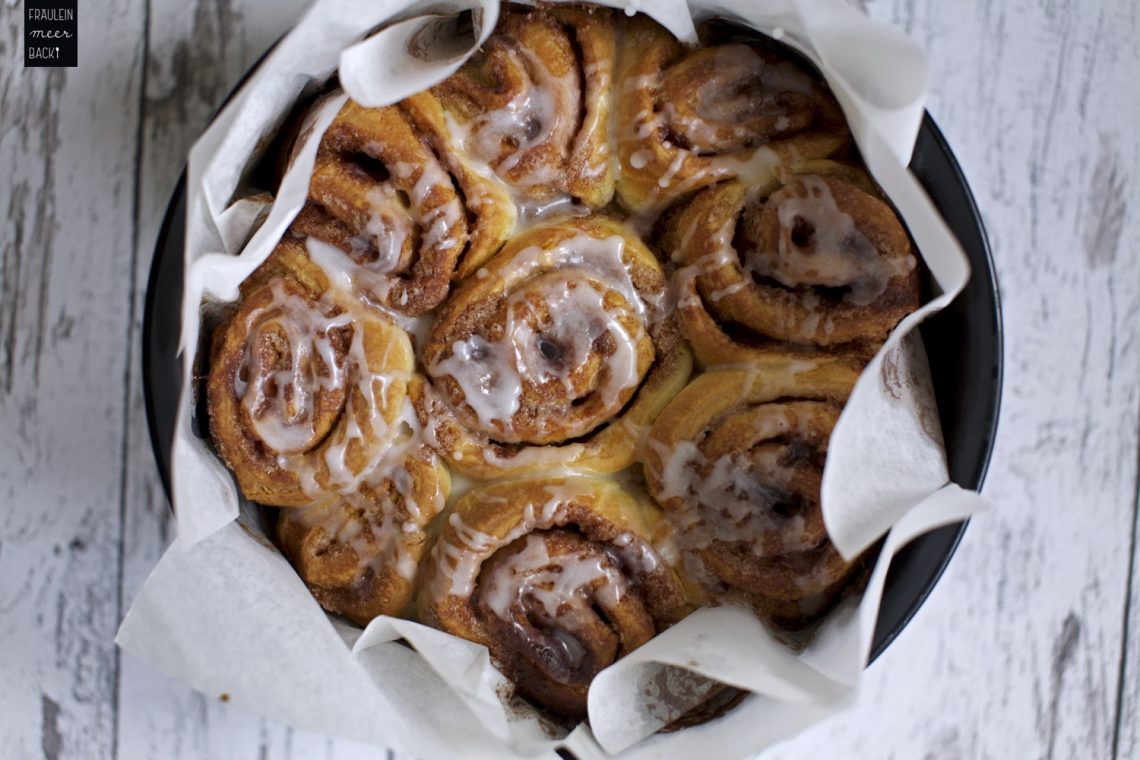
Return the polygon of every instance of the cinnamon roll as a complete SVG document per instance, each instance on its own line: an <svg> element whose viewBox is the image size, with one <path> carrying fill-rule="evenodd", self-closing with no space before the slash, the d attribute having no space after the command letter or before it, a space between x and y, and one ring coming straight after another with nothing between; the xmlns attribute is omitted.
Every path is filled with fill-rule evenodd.
<svg viewBox="0 0 1140 760"><path fill-rule="evenodd" d="M597 215L538 226L519 235L452 295L436 316L421 355L435 390L416 399L422 419L452 467L467 476L483 479L567 468L590 473L613 473L633 463L641 434L688 377L692 362L677 329L663 311L666 281L654 256L625 226L607 217Z"/></svg>
<svg viewBox="0 0 1140 760"><path fill-rule="evenodd" d="M490 169L522 204L531 206L572 199L594 208L604 207L613 196L614 178L611 166L608 131L611 86L615 53L615 31L612 12L602 8L564 7L523 8L506 6L490 39L456 73L431 90L430 96L415 96L409 101L423 128L449 144L456 153ZM434 113L430 98L436 98L443 109Z"/></svg>
<svg viewBox="0 0 1140 760"><path fill-rule="evenodd" d="M222 459L232 470L245 497L273 506L305 506L330 494L353 494L388 461L405 412L415 362L408 334L379 313L311 291L291 276L275 276L250 288L231 316L215 331L206 388L212 439Z"/></svg>
<svg viewBox="0 0 1140 760"><path fill-rule="evenodd" d="M401 107L366 108L348 100L321 139L309 188L309 201L294 222L287 236L324 270L342 280L365 301L397 315L417 316L433 309L447 296L451 281L472 272L497 250L514 228L515 211L501 185L481 175L458 155L438 153Z"/></svg>
<svg viewBox="0 0 1140 760"><path fill-rule="evenodd" d="M675 531L684 569L714 599L744 597L763 613L786 623L814 618L856 567L843 559L827 537L820 504L820 485L829 436L859 371L837 361L803 362L793 361L710 371L699 376L665 408L651 429L645 453L645 474L648 490L664 510Z"/></svg>
<svg viewBox="0 0 1140 760"><path fill-rule="evenodd" d="M442 509L450 489L450 476L444 464L429 451L406 440L396 440L393 448L411 448L400 459L400 466L356 492L299 509L282 510L277 516L276 541L319 603L328 612L339 613L362 627L378 615L407 616L419 567L429 545L427 526Z"/></svg>
<svg viewBox="0 0 1140 760"><path fill-rule="evenodd" d="M614 482L577 478L498 483L465 495L447 514L427 567L417 605L423 622L488 647L492 657L524 697L564 718L585 719L587 690L594 675L681 618L688 609L677 577L652 544L663 528L659 512L648 503L637 500Z"/></svg>
<svg viewBox="0 0 1140 760"><path fill-rule="evenodd" d="M855 167L828 161L802 163L766 185L756 188L734 180L704 190L665 220L659 244L680 267L675 277L680 321L700 363L705 366L744 361L768 352L787 353L789 343L808 349L847 348L869 358L903 317L918 308L920 297L917 264L906 230L864 171Z"/></svg>
<svg viewBox="0 0 1140 760"><path fill-rule="evenodd" d="M618 67L616 152L620 167L616 189L620 203L635 212L660 211L682 196L707 185L737 177L752 185L768 182L781 165L809 159L835 156L852 143L841 108L822 82L804 67L792 61L788 54L756 40L723 42L694 50L681 44L666 30L644 15L629 20Z"/></svg>

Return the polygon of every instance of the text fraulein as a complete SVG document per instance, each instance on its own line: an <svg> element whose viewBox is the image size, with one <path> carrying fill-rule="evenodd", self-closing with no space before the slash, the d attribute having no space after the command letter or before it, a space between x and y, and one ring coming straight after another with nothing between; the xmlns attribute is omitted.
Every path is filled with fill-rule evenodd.
<svg viewBox="0 0 1140 760"><path fill-rule="evenodd" d="M68 21L74 21L74 11L71 9L58 9L50 8L46 9L36 8L27 8L27 19L33 21L53 21L57 22Z"/></svg>

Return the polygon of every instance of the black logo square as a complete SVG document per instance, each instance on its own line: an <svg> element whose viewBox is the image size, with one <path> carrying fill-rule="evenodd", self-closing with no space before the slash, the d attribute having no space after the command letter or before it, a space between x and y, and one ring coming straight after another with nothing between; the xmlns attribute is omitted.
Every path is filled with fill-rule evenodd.
<svg viewBox="0 0 1140 760"><path fill-rule="evenodd" d="M77 23L77 0L24 0L24 67L76 67L78 56Z"/></svg>

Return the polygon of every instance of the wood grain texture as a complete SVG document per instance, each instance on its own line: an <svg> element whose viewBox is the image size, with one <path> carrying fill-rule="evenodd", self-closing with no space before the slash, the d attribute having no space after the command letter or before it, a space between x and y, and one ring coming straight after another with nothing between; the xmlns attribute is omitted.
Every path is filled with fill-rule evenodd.
<svg viewBox="0 0 1140 760"><path fill-rule="evenodd" d="M133 211L142 19L142 2L122 0L79 18L79 68L23 69L22 6L5 2L0 11L0 203L7 217L0 229L0 425L4 440L0 461L0 639L0 758L107 756L114 754L118 656L111 640L117 625L126 361L127 320L134 227Z"/></svg>
<svg viewBox="0 0 1140 760"><path fill-rule="evenodd" d="M869 759L1140 758L1140 562L1136 516L1140 410L1140 182L1138 9L1133 0L962 0L860 0L872 16L901 27L930 52L931 108L966 170L989 229L1002 288L1006 334L1006 385L997 448L985 490L996 509L974 521L950 569L914 622L868 673L859 706L764 754L771 759L823 756ZM8 221L0 230L0 427L10 444L0 456L0 758L146 758L258 760L388 758L386 751L300 731L253 716L175 682L116 651L110 641L120 616L172 536L168 512L154 469L142 406L139 351L142 295L161 215L192 141L236 79L300 13L304 0L104 0L81 8L79 68L23 70L19 4L0 4L0 202Z"/></svg>
<svg viewBox="0 0 1140 760"><path fill-rule="evenodd" d="M154 246L166 207L191 145L237 80L297 18L308 3L298 0L267 3L254 0L201 0L191 3L152 2L147 19L147 51L142 100L143 111L137 168L139 236L130 346L132 356L126 430L128 451L125 488L122 597L128 604L172 538L172 521L153 460L142 397L140 359L142 299ZM125 654L118 689L118 758L257 758L261 760L286 760L290 758L340 758L335 740L302 732L229 707L212 695L207 697L165 677Z"/></svg>
<svg viewBox="0 0 1140 760"><path fill-rule="evenodd" d="M1124 642L1120 668L1121 678L1118 701L1119 707L1114 743L1115 756L1121 758L1140 758L1140 581L1136 578L1140 564L1140 485L1139 474L1133 517L1133 553L1130 571L1130 589L1123 638Z"/></svg>

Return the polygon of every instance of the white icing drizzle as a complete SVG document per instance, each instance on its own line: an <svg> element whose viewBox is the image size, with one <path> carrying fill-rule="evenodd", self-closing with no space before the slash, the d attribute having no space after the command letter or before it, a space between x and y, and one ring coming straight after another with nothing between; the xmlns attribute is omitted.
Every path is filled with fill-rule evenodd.
<svg viewBox="0 0 1140 760"><path fill-rule="evenodd" d="M629 160L629 165L635 169L643 169L652 159L652 152L647 149L640 149L631 153Z"/></svg>
<svg viewBox="0 0 1140 760"><path fill-rule="evenodd" d="M748 268L759 275L769 277L787 287L815 286L844 287L843 300L855 306L867 306L883 295L892 279L912 272L917 263L911 254L900 257L882 255L856 225L852 217L839 208L830 187L822 178L806 175L768 201L776 204L780 231L778 245L775 251L757 249L749 252L746 259ZM798 241L799 237L807 238L803 245Z"/></svg>
<svg viewBox="0 0 1140 760"><path fill-rule="evenodd" d="M812 77L802 69L789 61L767 62L750 46L741 44L729 44L713 48L707 53L712 59L712 70L727 76L729 87L702 87L697 90L697 112L707 120L729 123L740 118L742 114L755 114L758 108L763 115L786 115L784 108L774 100L775 95L782 93L793 93L811 97L815 86ZM740 84L757 80L760 86L758 96L754 88L739 88Z"/></svg>
<svg viewBox="0 0 1140 760"><path fill-rule="evenodd" d="M645 576L657 571L663 561L656 550L648 543L631 532L627 531L619 534L612 539L610 551L619 558L621 567L635 576Z"/></svg>
<svg viewBox="0 0 1140 760"><path fill-rule="evenodd" d="M406 395L391 425L387 425L379 414L373 422L373 435L371 445L366 441L360 428L350 416L344 437L328 447L325 453L324 462L328 469L329 482L326 487L343 494L352 494L364 486L375 486L387 480L392 482L403 497L409 513L418 520L432 517L443 507L443 494L438 488L431 498L431 505L419 505L415 499L414 483L407 469L407 459L418 457L434 463L435 455L424 451L425 436L410 399ZM365 464L356 471L349 467L346 458L348 447L354 440L369 456Z"/></svg>
<svg viewBox="0 0 1140 760"><path fill-rule="evenodd" d="M697 286L697 280L700 276L714 272L726 266L738 265L738 257L731 243L732 234L735 228L735 219L729 221L715 232L710 240L709 250L692 263L678 268L674 273L672 280L672 292L678 308L703 308L704 304ZM677 263L684 262L685 253L693 243L693 238L701 227L697 224L691 224L684 232L680 241L676 248L669 252L671 260ZM715 301L749 286L747 281L740 281L710 293L710 300Z"/></svg>
<svg viewBox="0 0 1140 760"><path fill-rule="evenodd" d="M604 294L588 284L576 284L564 283L562 289L550 293L546 303L553 325L539 335L527 321L520 324L514 334L517 362L523 376L542 384L552 381L560 382L567 393L573 392L572 377L576 369L586 363L591 348L597 339L607 332L615 338L616 349L607 359L603 380L597 390L606 406L613 406L623 390L636 387L640 381L635 342L641 332L631 335L611 311L606 310ZM561 346L561 355L555 362L542 350L545 345Z"/></svg>
<svg viewBox="0 0 1140 760"><path fill-rule="evenodd" d="M678 544L674 530L665 530L660 536L656 537L652 545L653 550L660 561L671 567L677 567L681 566L682 558L681 551Z"/></svg>
<svg viewBox="0 0 1140 760"><path fill-rule="evenodd" d="M698 278L727 266L741 267L738 254L731 244L731 235L736 220L732 220L714 235L709 251L692 263L677 269L671 281L671 291L679 309L705 309L705 304L697 285ZM819 295L811 291L796 293L800 310L782 310L780 321L773 327L777 332L809 342L820 332L829 336L834 330L833 310ZM713 303L751 286L752 280L746 271L745 278L708 293L709 300ZM679 246L670 253L674 261L682 260L682 252L688 249L692 237L698 229L698 225L692 225L685 233ZM742 267L751 272L756 272L756 254L752 254L752 261Z"/></svg>
<svg viewBox="0 0 1140 760"><path fill-rule="evenodd" d="M626 161L630 169L657 173L656 187L651 187L644 204L653 208L692 189L723 179L735 177L754 187L770 181L783 162L778 154L766 145L749 144L751 138L761 142L767 135L756 134L741 120L763 114L775 118L774 131L778 134L793 127L790 115L776 97L780 92L811 96L816 91L812 77L790 62L767 63L748 45L724 45L710 51L712 70L728 77L727 83L715 81L698 90L695 112L684 112L673 102L660 103L660 112L645 107L622 125L621 139L631 143L643 142L654 134L668 133L664 124L670 124L675 132L684 136L689 149L666 139L661 142L669 161L657 163L651 150L640 148L629 154ZM654 73L627 77L622 86L625 91L648 89L655 101L662 75ZM741 82L758 81L762 95L757 96L750 87L742 89ZM723 145L724 130L732 134L732 142Z"/></svg>
<svg viewBox="0 0 1140 760"><path fill-rule="evenodd" d="M815 83L810 76L792 63L784 61L768 63L750 46L738 44L729 44L710 49L704 55L704 63L714 72L712 81L697 89L693 113L683 111L671 102L663 104L663 116L694 148L695 152L715 151L726 129L737 143L765 135L753 135L746 121L759 117L774 118L776 131L786 130L791 123L786 106L778 97L781 93L791 93L811 97Z"/></svg>
<svg viewBox="0 0 1140 760"><path fill-rule="evenodd" d="M473 154L489 164L505 180L533 147L545 144L572 124L564 123L575 112L580 98L580 84L574 71L555 77L538 56L525 47L508 51L516 68L527 71L530 77L525 89L513 97L503 108L492 110L480 115L467 127L465 144ZM559 177L561 168L545 161L533 162L522 175L513 174L509 179L510 183L524 188L549 184Z"/></svg>
<svg viewBox="0 0 1140 760"><path fill-rule="evenodd" d="M465 211L461 202L457 197L450 198L447 202L428 207L429 197L434 188L451 186L451 178L440 166L434 163L423 164L423 169L412 190L413 209L417 214L417 220L422 231L421 247L426 250L448 250L460 244L460 240L451 234L452 228L464 219Z"/></svg>
<svg viewBox="0 0 1140 760"><path fill-rule="evenodd" d="M652 90L656 88L660 81L660 75L656 73L626 77L623 83L623 90L628 93L633 91L647 88Z"/></svg>
<svg viewBox="0 0 1140 760"><path fill-rule="evenodd" d="M866 306L882 296L892 279L909 274L917 265L914 255L882 256L858 229L853 219L839 208L828 184L819 177L807 176L796 179L804 188L801 194L793 184L767 201L776 204L781 237L775 250L751 249L739 254L731 243L737 220L735 216L715 232L704 253L696 261L676 269L672 279L672 291L679 308L704 308L704 301L697 287L697 279L725 267L741 268L740 279L705 294L711 304L753 286L752 274L770 278L786 287L795 289L799 309L782 310L780 321L772 329L795 340L811 341L818 335L831 335L835 328L834 307L817 293L803 286L843 287L842 301L857 306ZM674 262L681 263L702 227L693 223L683 232L680 242L669 254ZM792 237L798 223L810 225L811 241L801 250ZM763 159L765 149L760 149L751 160Z"/></svg>
<svg viewBox="0 0 1140 760"><path fill-rule="evenodd" d="M798 536L803 533L804 519L802 515L781 516L772 509L786 499L794 471L780 461L786 446L772 440L792 432L794 422L786 412L774 409L756 419L754 434L756 440L764 441L746 452L734 452L710 461L694 441L679 441L671 447L652 438L647 445L661 460L659 498L664 501L679 499L686 507L669 513L669 519L678 533L678 541L687 551L701 551L714 542L747 544L757 557L766 556L771 535ZM808 550L814 546L806 537L801 544L786 538L781 543L783 552Z"/></svg>
<svg viewBox="0 0 1140 760"><path fill-rule="evenodd" d="M341 388L345 382L346 366L360 358L357 348L359 330L354 330L352 345L348 357L338 356L330 335L330 331L347 329L352 323L351 315L338 312L329 304L314 305L300 296L287 293L279 280L271 284L272 300L267 306L250 311L243 329L249 336L234 381L234 391L246 412L255 433L268 447L284 456L299 454L311 446L316 432L315 408L317 391L331 392ZM287 367L275 370L261 365L262 356L250 349L262 321L268 321L284 341L290 358Z"/></svg>
<svg viewBox="0 0 1140 760"><path fill-rule="evenodd" d="M401 315L399 319L392 319L402 327L411 339L414 347L418 350L422 348L426 343L426 339L431 327L433 317L430 312L416 317L410 317Z"/></svg>
<svg viewBox="0 0 1140 760"><path fill-rule="evenodd" d="M370 215L365 228L365 232L377 252L377 259L362 266L368 270L385 274L399 269L403 263L403 251L405 243L411 238L412 232L411 220L394 187L386 182L370 189L365 196L370 206ZM353 246L362 252L369 249L368 241L354 238Z"/></svg>
<svg viewBox="0 0 1140 760"><path fill-rule="evenodd" d="M697 278L699 274L699 266L695 264L680 268L674 274L672 281L674 295L678 309L702 309L704 304L697 287Z"/></svg>
<svg viewBox="0 0 1140 760"><path fill-rule="evenodd" d="M319 267L329 280L331 287L356 296L369 306L381 312L391 320L410 333L422 337L430 320L424 317L410 318L391 308L389 304L389 295L397 281L396 277L372 270L360 264L338 247L309 236L305 241L305 247L311 261Z"/></svg>
<svg viewBox="0 0 1140 760"><path fill-rule="evenodd" d="M514 321L508 318L504 340L488 341L478 335L454 342L449 356L430 367L432 374L438 376L449 375L461 386L466 404L473 410L482 428L491 431L500 429L504 432L511 430L511 420L519 408L522 391L522 374L517 362L516 347L510 339Z"/></svg>
<svg viewBox="0 0 1140 760"><path fill-rule="evenodd" d="M520 230L539 223L561 218L567 218L585 216L591 213L591 209L567 194L544 202L539 202L523 199L518 201Z"/></svg>
<svg viewBox="0 0 1140 760"><path fill-rule="evenodd" d="M550 556L543 532L566 524L568 507L582 495L581 486L574 478L544 484L546 502L525 504L517 523L501 537L485 533L466 524L456 511L448 515L448 523L454 531L454 543L441 537L431 553L437 570L428 590L436 603L451 595L469 599L478 581L484 602L501 619L511 621L511 608L524 602L537 603L549 620L562 620L579 613L588 613L592 602L601 603L605 608L615 606L629 589L632 580L657 572L662 566L662 559L651 544L631 531L622 531L600 547L600 552L578 553ZM490 572L482 572L485 563L495 552L526 536L522 550ZM505 510L509 497L499 496Z"/></svg>
<svg viewBox="0 0 1140 760"><path fill-rule="evenodd" d="M430 475L435 487L432 492L423 492L425 482L414 477L409 468L412 462L426 470L440 467L437 456L430 448L426 432L421 426L410 398L405 396L398 416L389 429L391 434L386 443L378 446L372 459L355 475L338 464L336 473L342 484L343 505L334 503L327 509L312 508L305 518L308 524L319 525L339 543L350 545L359 560L358 578L363 578L368 567L376 571L390 565L407 581L414 580L419 562L409 551L407 538L420 532L445 507L445 494L438 479ZM385 494L384 482L390 483L397 495L400 508L385 495L370 497L361 491L369 487L374 493ZM369 502L375 498L383 499L377 508Z"/></svg>
<svg viewBox="0 0 1140 760"><path fill-rule="evenodd" d="M656 324L664 315L658 313L657 307L661 294L639 292L633 282L630 272L624 263L625 239L620 235L598 238L580 233L567 238L554 247L547 250L536 246L520 252L515 258L512 268L516 278L520 280L539 270L566 269L575 268L585 275L592 275L620 293L628 304L634 307L645 324Z"/></svg>
<svg viewBox="0 0 1140 760"><path fill-rule="evenodd" d="M488 434L506 436L513 432L512 418L519 409L524 388L559 383L565 393L574 392L577 376L587 367L594 343L608 332L614 348L590 393L597 393L603 406L617 412L624 392L637 387L641 379L637 347L645 335L645 326L656 321L665 294L652 294L648 302L636 288L623 261L624 238L618 234L602 240L579 233L551 249L536 247L523 250L513 259L512 277L523 285L508 293L505 306L506 321L501 337L493 341L476 334L452 343L450 355L428 368L433 376L451 376L458 384L481 429ZM606 293L617 291L636 314L635 330L631 333L619 318L622 311L607 306ZM549 316L549 326L538 331L526 317L530 298L538 296Z"/></svg>
<svg viewBox="0 0 1140 760"><path fill-rule="evenodd" d="M451 176L438 162L427 161L421 164L397 162L390 168L392 174L404 183L413 178L412 186L406 193L390 181L379 182L364 195L370 210L363 231L350 241L356 259L334 246L314 238L306 238L306 247L310 257L340 289L357 295L403 324L399 313L391 308L391 293L413 261L414 230L420 230L418 242L420 256L450 252L464 241L452 233L465 219L466 211L459 197L451 195L441 200L436 190L453 187ZM396 306L406 305L408 295L405 289L397 301ZM380 153L379 146L369 145L364 150L371 155Z"/></svg>
<svg viewBox="0 0 1140 760"><path fill-rule="evenodd" d="M732 176L753 187L761 186L771 180L783 162L778 154L767 146L759 146L742 155L726 155L717 157L710 174L718 179Z"/></svg>
<svg viewBox="0 0 1140 760"><path fill-rule="evenodd" d="M251 350L252 337L246 341L245 352L235 377L234 390L247 412L254 434L277 455L277 466L296 475L304 493L315 500L333 491L348 499L359 499L360 490L390 481L400 496L406 512L416 524L424 524L443 508L444 496L438 485L435 492L426 496L430 503L419 503L414 481L406 466L413 456L434 466L436 457L423 447L425 434L406 394L395 410L393 393L402 391L411 374L402 370L371 370L389 366L388 355L369 357L364 346L364 319L377 319L375 315L361 315L352 298L333 288L315 303L286 291L280 279L271 283L272 302L247 316L246 333L255 336L256 325L266 321L285 341L289 354L289 367L274 371L258 366L259 356ZM306 452L315 442L314 403L318 392L344 391L344 399L336 424L319 454ZM338 356L329 332L352 329L352 335L342 356ZM373 531L399 530L401 524L385 513L384 525L373 526ZM398 345L394 336L385 349L391 352ZM407 569L411 560L403 559L400 568ZM354 451L355 463L349 464L349 451ZM335 518L335 511L319 512ZM316 371L318 357L323 372Z"/></svg>
<svg viewBox="0 0 1140 760"><path fill-rule="evenodd" d="M458 512L452 512L448 517L448 524L453 528L458 544L454 544L440 536L431 553L438 570L430 586L431 597L438 601L449 595L469 597L474 590L476 580L483 563L498 546L504 546L534 530L552 527L565 517L566 505L560 498L561 491L555 483L545 487L552 497L537 509L534 504L527 504L518 523L501 538L485 533L465 524Z"/></svg>
<svg viewBox="0 0 1140 760"><path fill-rule="evenodd" d="M422 516L416 514L410 520L392 504L384 503L377 507L368 503L367 498L358 493L343 495L343 502L327 503L291 512L284 519L296 519L306 526L318 527L335 543L350 548L355 554L358 564L356 579L361 580L368 576L368 570L378 573L385 567L392 567L399 576L409 581L414 579L418 566L417 560L408 550L406 536L422 531ZM412 499L407 499L406 504L413 504Z"/></svg>
<svg viewBox="0 0 1140 760"><path fill-rule="evenodd" d="M513 450L506 456L500 456L492 445L483 448L482 457L487 464L503 468L521 468L532 474L540 474L553 477L574 474L574 470L566 466L565 462L574 460L587 449L581 442L552 447L528 446Z"/></svg>
<svg viewBox="0 0 1140 760"><path fill-rule="evenodd" d="M615 607L628 590L629 581L609 555L602 553L584 556L580 554L550 555L542 534L530 533L525 540L524 548L512 557L511 562L501 564L481 576L482 597L490 610L503 620L511 621L511 608L530 609L528 602L537 603L548 620L587 612L591 602L595 600L605 608Z"/></svg>
<svg viewBox="0 0 1140 760"><path fill-rule="evenodd" d="M594 163L585 165L580 172L581 177L591 179L603 175L610 167L610 163L608 151L607 147L601 151L604 155Z"/></svg>
<svg viewBox="0 0 1140 760"><path fill-rule="evenodd" d="M745 280L741 280L730 284L723 288L712 291L709 295L709 299L714 302L718 301L727 296L735 293L747 288L749 283Z"/></svg>
<svg viewBox="0 0 1140 760"><path fill-rule="evenodd" d="M657 183L660 188L668 188L672 183L674 178L682 167L687 153L679 150L662 176L658 179Z"/></svg>

